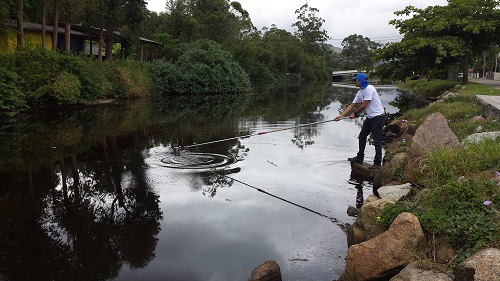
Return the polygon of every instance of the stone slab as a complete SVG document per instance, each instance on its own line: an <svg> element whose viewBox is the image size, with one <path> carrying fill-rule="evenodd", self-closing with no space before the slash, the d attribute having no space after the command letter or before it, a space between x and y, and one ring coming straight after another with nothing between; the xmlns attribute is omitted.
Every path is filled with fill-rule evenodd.
<svg viewBox="0 0 500 281"><path fill-rule="evenodd" d="M500 117L500 96L479 95L475 96L479 104L483 105L486 109L486 110L485 114L487 118L494 117Z"/></svg>

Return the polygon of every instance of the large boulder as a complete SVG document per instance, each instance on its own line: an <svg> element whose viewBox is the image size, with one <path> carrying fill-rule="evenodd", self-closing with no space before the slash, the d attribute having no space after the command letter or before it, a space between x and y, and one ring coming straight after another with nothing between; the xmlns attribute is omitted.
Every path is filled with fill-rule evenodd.
<svg viewBox="0 0 500 281"><path fill-rule="evenodd" d="M379 170L373 179L373 189L377 189L394 181L395 175L397 171L403 167L405 167L409 157L407 153L401 152L403 153L397 153L389 162L384 164Z"/></svg>
<svg viewBox="0 0 500 281"><path fill-rule="evenodd" d="M351 227L348 228L347 232L347 236L348 246L354 245L363 242L379 235L386 230L378 223L378 218L381 214L383 209L386 204L393 201L386 199L382 199L366 203L361 207L361 211L356 220Z"/></svg>
<svg viewBox="0 0 500 281"><path fill-rule="evenodd" d="M279 266L275 261L271 260L269 261L264 262L266 263L260 265L252 271L249 281L282 281L281 271Z"/></svg>
<svg viewBox="0 0 500 281"><path fill-rule="evenodd" d="M459 148L461 145L457 137L449 127L446 118L441 113L437 112L427 117L422 125L419 126L412 140L410 151L411 158L425 154L425 152L431 152L437 149L446 148Z"/></svg>
<svg viewBox="0 0 500 281"><path fill-rule="evenodd" d="M390 279L390 281L454 281L447 273L442 271L432 270L423 269L418 267L419 261L411 263L407 266L397 275Z"/></svg>
<svg viewBox="0 0 500 281"><path fill-rule="evenodd" d="M474 254L463 262L456 268L455 273L455 281L496 281L500 280L500 250L495 248L489 248L478 252Z"/></svg>
<svg viewBox="0 0 500 281"><path fill-rule="evenodd" d="M410 263L416 260L416 257L425 253L425 237L417 217L410 213L401 213L395 220L387 231L376 237L365 242L351 246L348 250L346 260L346 272L340 277L339 281L359 281L383 278L392 273L400 270Z"/></svg>

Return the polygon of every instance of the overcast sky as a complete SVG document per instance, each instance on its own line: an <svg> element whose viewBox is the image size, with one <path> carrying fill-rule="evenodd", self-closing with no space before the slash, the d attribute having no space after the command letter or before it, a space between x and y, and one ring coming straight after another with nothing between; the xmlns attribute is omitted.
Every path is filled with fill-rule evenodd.
<svg viewBox="0 0 500 281"><path fill-rule="evenodd" d="M384 43L391 41L398 41L401 37L399 33L393 26L387 23L392 19L398 18L394 14L394 11L403 10L406 6L411 5L420 8L424 8L430 5L446 5L448 0L361 0L355 1L349 0L308 0L239 0L243 8L248 11L254 25L259 29L263 27L270 27L273 23L279 28L294 32L292 25L297 19L295 11L308 1L310 7L319 9L318 16L325 20L323 27L332 39L327 42L337 47L341 47L342 40L349 35L356 34L368 37L374 41ZM149 0L148 9L152 11L159 12L165 11L165 0Z"/></svg>

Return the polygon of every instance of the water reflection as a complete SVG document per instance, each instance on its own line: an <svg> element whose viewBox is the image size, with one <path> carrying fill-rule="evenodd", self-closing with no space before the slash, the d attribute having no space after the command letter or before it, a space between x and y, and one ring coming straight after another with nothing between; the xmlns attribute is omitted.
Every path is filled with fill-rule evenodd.
<svg viewBox="0 0 500 281"><path fill-rule="evenodd" d="M0 128L0 260L0 280L131 280L143 278L177 280L246 280L254 267L269 259L277 259L287 280L296 280L302 276L309 280L330 280L342 273L345 251L345 236L341 229L330 221L235 183L228 176L249 184L343 222L349 222L344 210L355 195L344 184L349 176L349 167L344 159L350 154L358 129L354 120L291 128L298 125L333 119L342 100L351 100L354 94L345 89L338 90L322 85L308 85L304 87L283 88L273 94L258 92L251 95L200 96L145 100L114 105L84 108L62 111L43 111L22 116L16 121ZM176 156L173 152L174 147L226 139L235 139L191 148ZM286 129L275 133L244 138L237 136ZM188 165L189 169L174 169L165 167L165 158L174 167ZM308 260L297 264L296 258ZM193 164L204 169L191 169Z"/></svg>

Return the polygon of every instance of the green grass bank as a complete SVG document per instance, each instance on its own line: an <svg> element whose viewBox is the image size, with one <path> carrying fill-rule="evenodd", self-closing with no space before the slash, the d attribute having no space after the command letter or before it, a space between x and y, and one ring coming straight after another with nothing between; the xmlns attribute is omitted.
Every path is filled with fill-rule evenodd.
<svg viewBox="0 0 500 281"><path fill-rule="evenodd" d="M489 247L500 248L500 181L500 148L500 140L487 139L482 142L465 144L457 149L445 149L433 151L427 155L428 163L422 167L428 175L424 181L417 184L413 196L397 203L385 205L380 222L387 228L399 213L410 212L417 216L428 238L442 237L456 251L456 257L448 264L443 264L438 266L451 270L463 260L479 250ZM500 131L500 121L493 118L473 118L484 113L484 109L474 100L474 95L493 95L500 96L500 91L489 86L473 83L457 88L455 82L443 81L428 81L418 80L399 85L401 89L412 91L423 98L435 98L447 91L457 92L457 96L433 103L424 108L408 110L399 118L421 125L430 114L439 112L447 118L449 126L461 141L473 133ZM400 149L409 150L410 145L406 144ZM418 192L425 188L426 192ZM432 261L431 254L427 258Z"/></svg>

